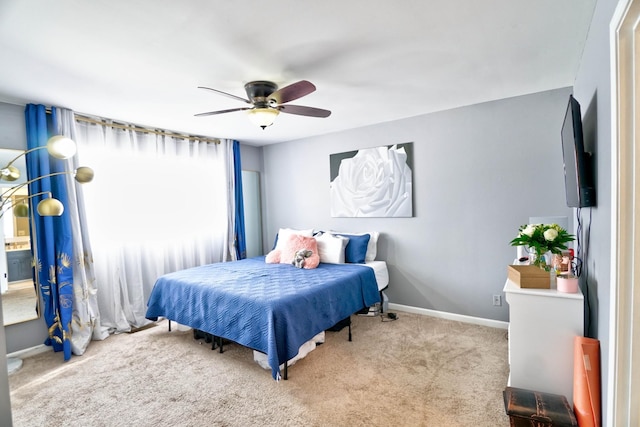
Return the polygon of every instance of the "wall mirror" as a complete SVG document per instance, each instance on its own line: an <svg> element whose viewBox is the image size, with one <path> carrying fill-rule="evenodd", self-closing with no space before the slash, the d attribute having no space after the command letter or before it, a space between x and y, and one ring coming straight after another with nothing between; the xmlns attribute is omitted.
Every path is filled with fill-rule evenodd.
<svg viewBox="0 0 640 427"><path fill-rule="evenodd" d="M262 229L260 176L258 171L254 171L242 170L243 199L245 222L246 246L247 258L259 256L264 254L262 240Z"/></svg>
<svg viewBox="0 0 640 427"><path fill-rule="evenodd" d="M0 219L0 238L3 243L0 255L0 289L2 296L3 322L5 326L39 318L39 300L33 278L31 247L31 223L28 218L21 218L13 215L13 206L22 203L27 203L28 193L26 186L11 195L11 202L5 205L4 214ZM17 185L26 182L27 175L24 155L12 164L20 170L20 178L12 182L0 181L0 193L4 195ZM23 152L19 150L0 149L0 168L6 165Z"/></svg>

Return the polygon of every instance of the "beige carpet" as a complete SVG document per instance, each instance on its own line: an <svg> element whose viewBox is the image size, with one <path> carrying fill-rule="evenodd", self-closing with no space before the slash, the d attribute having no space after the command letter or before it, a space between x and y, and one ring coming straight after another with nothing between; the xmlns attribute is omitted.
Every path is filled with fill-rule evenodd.
<svg viewBox="0 0 640 427"><path fill-rule="evenodd" d="M37 299L34 285L31 279L26 281L12 282L8 284L8 291L2 295L3 313L3 325L9 325L37 318L37 312L36 307L37 303Z"/></svg>
<svg viewBox="0 0 640 427"><path fill-rule="evenodd" d="M210 345L194 340L191 331L168 331L166 322L135 333L113 336L102 342L92 342L85 354L64 364L61 353L48 352L25 358L23 369L10 376L11 397L15 427L76 425L81 426L496 426L509 426L501 399L508 377L506 330L496 329L400 312L398 321L382 322L380 317L353 316L353 342L348 342L346 328L339 332L326 332L326 342L289 369L289 380L277 382L253 361L252 351L235 344L227 345L223 354L210 350Z"/></svg>

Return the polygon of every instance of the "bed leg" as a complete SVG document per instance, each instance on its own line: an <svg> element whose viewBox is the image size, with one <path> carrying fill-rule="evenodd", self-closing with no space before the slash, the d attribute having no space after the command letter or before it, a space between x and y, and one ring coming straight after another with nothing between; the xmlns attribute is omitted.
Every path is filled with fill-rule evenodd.
<svg viewBox="0 0 640 427"><path fill-rule="evenodd" d="M352 340L351 323L351 319L349 316L348 329L348 341L351 342Z"/></svg>
<svg viewBox="0 0 640 427"><path fill-rule="evenodd" d="M288 379L288 361L286 361L284 365L284 368L283 379L286 380Z"/></svg>
<svg viewBox="0 0 640 427"><path fill-rule="evenodd" d="M172 320L168 319L168 331L171 332L171 321Z"/></svg>
<svg viewBox="0 0 640 427"><path fill-rule="evenodd" d="M223 339L222 337L218 337L219 343L219 353L223 353Z"/></svg>
<svg viewBox="0 0 640 427"><path fill-rule="evenodd" d="M380 314L383 314L384 312L384 300L383 291L379 291L380 301Z"/></svg>

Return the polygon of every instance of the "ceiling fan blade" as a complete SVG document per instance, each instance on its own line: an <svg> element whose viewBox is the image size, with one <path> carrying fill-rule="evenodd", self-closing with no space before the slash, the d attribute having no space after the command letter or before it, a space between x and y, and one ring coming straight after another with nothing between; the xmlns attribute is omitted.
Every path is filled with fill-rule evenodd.
<svg viewBox="0 0 640 427"><path fill-rule="evenodd" d="M283 105L278 107L281 112L291 114L306 116L315 117L325 118L331 116L331 111L318 108L304 106L294 105Z"/></svg>
<svg viewBox="0 0 640 427"><path fill-rule="evenodd" d="M198 88L200 89L204 89L212 91L222 95L236 99L249 104L253 103L251 101L241 97L212 88L199 86Z"/></svg>
<svg viewBox="0 0 640 427"><path fill-rule="evenodd" d="M239 111L248 110L252 108L248 107L244 107L242 108L238 108L230 109L215 111L200 113L194 115L198 117L214 115L232 112Z"/></svg>
<svg viewBox="0 0 640 427"><path fill-rule="evenodd" d="M278 104L283 104L294 100L309 94L315 91L316 89L315 85L305 80L303 80L284 87L274 92L268 97L269 101L274 101Z"/></svg>

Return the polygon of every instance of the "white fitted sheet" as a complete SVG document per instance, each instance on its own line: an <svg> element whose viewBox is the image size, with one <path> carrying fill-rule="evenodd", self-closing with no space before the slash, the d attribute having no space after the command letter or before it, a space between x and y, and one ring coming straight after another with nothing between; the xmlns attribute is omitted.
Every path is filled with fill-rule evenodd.
<svg viewBox="0 0 640 427"><path fill-rule="evenodd" d="M389 275L387 265L385 261L370 261L363 264L373 269L375 274L376 280L380 291L384 289L388 286L389 282Z"/></svg>

